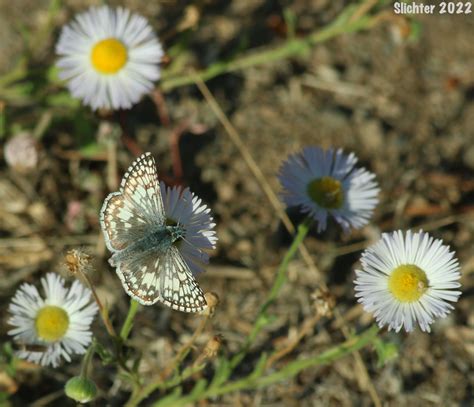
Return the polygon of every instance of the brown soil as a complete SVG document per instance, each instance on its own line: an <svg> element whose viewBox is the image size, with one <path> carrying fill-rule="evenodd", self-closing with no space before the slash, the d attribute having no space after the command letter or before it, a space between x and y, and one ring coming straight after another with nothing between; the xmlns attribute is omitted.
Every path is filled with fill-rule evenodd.
<svg viewBox="0 0 474 407"><path fill-rule="evenodd" d="M451 316L434 324L434 333L383 334L383 338L398 345L399 357L379 368L373 349L364 349L361 353L379 397L386 406L470 406L473 401L474 316L472 312L474 287L474 80L472 42L474 27L472 16L429 15L417 18L422 30L417 40L407 40L395 23L385 23L365 33L345 35L313 48L307 55L218 77L207 83L275 191L279 188L275 175L286 156L306 145L333 146L355 152L364 166L375 172L382 191L378 208L370 225L345 237L334 224L322 236L312 232L306 243L348 324L358 332L373 322L355 301L352 281L361 251L385 231L423 228L453 247L462 266L462 296ZM195 87L189 86L164 94L171 124L167 127L160 124L150 99L133 108L127 119L130 133L143 151L153 152L165 177L172 178L168 138L173 131L189 121L180 143L185 183L208 203L216 217L219 242L207 272L198 278L203 289L217 292L222 300L211 326L198 342L198 348L217 332L225 337L224 352L230 354L238 350L252 323L290 239L240 155ZM11 296L22 281L34 282L46 272L59 269L67 248L82 246L94 255L99 293L107 299L118 327L125 314L128 300L107 261L96 215L107 192L105 160L73 160L57 152L76 150L80 142L75 131L96 133L100 120L85 109L73 127L62 119L50 126L43 137L39 169L35 175L21 176L0 163L0 287L2 316ZM189 40L188 49L198 67L233 56L242 41L247 48L278 44L284 39L270 22L282 15L282 8L271 1L204 1L200 25ZM256 391L243 392L208 401L207 405L324 406L369 406L372 402L353 356L331 365L307 370L290 381ZM139 312L132 341L144 353L143 371L146 375L167 363L176 349L188 339L199 320L155 305ZM274 309L277 319L260 339L238 374L249 372L261 352L282 343L312 312L310 295L320 283L298 258L290 269L290 277ZM17 393L11 397L12 405L24 405L59 391L66 380L80 369L78 361L60 369L20 370ZM12 5L0 5L0 36L11 37L12 46L0 46L1 51L0 72L7 72L21 49L14 22L42 18L47 7L39 2L17 1L32 9L28 14ZM296 1L290 6L298 17L298 36L332 20L345 2L313 1ZM121 2L147 16L161 36L170 33L182 15L183 6L168 2L147 5L133 0ZM282 362L305 357L344 339L341 331L333 320L325 320ZM128 396L110 370L97 363L93 376L104 395L95 405L120 405ZM42 113L14 106L8 110L10 122L19 122L23 127L32 128ZM57 17L48 44L53 44L61 24L91 1L70 1ZM120 143L117 161L121 175L134 156ZM67 208L73 200L81 204L80 218L67 225ZM33 57L44 65L53 61L54 51L42 49ZM1 319L2 342L8 340L6 318ZM48 405L65 405L66 399L59 394ZM169 50L176 38L171 35L164 44ZM295 222L302 219L297 213L289 212ZM105 335L97 321L98 337Z"/></svg>

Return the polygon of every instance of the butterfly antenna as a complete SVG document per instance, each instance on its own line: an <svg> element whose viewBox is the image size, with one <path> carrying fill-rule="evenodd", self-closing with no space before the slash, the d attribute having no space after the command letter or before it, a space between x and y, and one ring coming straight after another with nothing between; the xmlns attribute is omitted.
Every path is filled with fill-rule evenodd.
<svg viewBox="0 0 474 407"><path fill-rule="evenodd" d="M187 243L192 247L197 247L194 245L188 240L183 236L183 237L180 238Z"/></svg>
<svg viewBox="0 0 474 407"><path fill-rule="evenodd" d="M192 247L196 249L199 254L200 260L203 261L203 254L204 254L202 250L195 245L193 244L183 236L182 239L184 241L190 245Z"/></svg>

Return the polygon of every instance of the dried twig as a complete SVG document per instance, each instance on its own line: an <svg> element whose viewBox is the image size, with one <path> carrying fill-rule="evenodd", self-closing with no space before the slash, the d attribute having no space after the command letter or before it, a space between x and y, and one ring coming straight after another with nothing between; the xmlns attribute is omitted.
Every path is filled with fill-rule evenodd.
<svg viewBox="0 0 474 407"><path fill-rule="evenodd" d="M294 234L295 228L280 202L280 201L252 156L250 152L236 130L230 122L225 114L222 110L204 82L198 77L196 77L196 84L205 98L207 102L225 129L231 140L237 148L242 156L247 166L258 182L264 193L289 233ZM302 256L308 266L310 271L314 273L315 277L319 278L320 273L316 265L313 261L305 245L301 244L299 249Z"/></svg>

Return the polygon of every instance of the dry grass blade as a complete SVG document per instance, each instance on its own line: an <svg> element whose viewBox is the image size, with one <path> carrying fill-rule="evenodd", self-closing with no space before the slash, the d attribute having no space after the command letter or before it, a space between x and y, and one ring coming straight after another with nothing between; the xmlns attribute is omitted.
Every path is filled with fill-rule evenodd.
<svg viewBox="0 0 474 407"><path fill-rule="evenodd" d="M204 82L197 76L195 82L198 87L213 111L225 129L231 140L238 149L250 171L255 177L270 203L275 210L288 232L294 235L295 228L288 216L284 210L277 195L273 190L247 148L236 130L230 122L225 114L222 110ZM313 261L306 247L302 243L299 248L302 257L308 266L309 270L314 273L315 277L320 277L320 273L316 265Z"/></svg>

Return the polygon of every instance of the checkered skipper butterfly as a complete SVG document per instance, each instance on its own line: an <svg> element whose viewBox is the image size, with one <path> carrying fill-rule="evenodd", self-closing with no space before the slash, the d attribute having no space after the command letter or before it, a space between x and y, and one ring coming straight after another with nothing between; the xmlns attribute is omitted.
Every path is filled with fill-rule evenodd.
<svg viewBox="0 0 474 407"><path fill-rule="evenodd" d="M100 212L100 221L107 247L112 253L109 263L116 267L116 271L122 282L124 288L128 294L142 304L151 305L159 301L174 309L185 312L200 312L207 307L205 298L192 273L175 244L178 240L183 238L186 232L183 225L167 225L155 162L151 153L144 153L132 163L122 180L120 190L109 194L105 200Z"/></svg>

